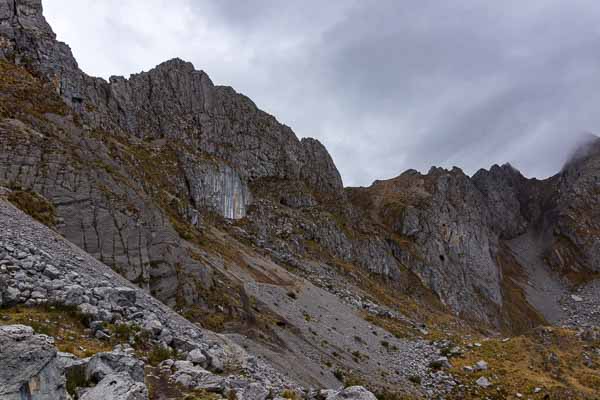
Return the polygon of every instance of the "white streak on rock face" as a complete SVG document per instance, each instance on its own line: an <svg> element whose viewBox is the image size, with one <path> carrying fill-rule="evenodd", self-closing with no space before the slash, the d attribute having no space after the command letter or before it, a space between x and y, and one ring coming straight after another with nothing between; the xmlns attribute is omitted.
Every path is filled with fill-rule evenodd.
<svg viewBox="0 0 600 400"><path fill-rule="evenodd" d="M186 178L189 184L189 188L194 204L198 208L210 208L224 217L230 219L240 219L246 216L247 207L251 202L251 194L246 184L237 172L226 164L210 161L193 162L187 159L184 164Z"/></svg>

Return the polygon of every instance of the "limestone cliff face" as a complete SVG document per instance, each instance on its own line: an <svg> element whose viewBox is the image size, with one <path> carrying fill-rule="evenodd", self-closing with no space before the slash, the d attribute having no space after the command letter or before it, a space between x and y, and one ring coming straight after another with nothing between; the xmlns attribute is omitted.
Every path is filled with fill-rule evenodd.
<svg viewBox="0 0 600 400"><path fill-rule="evenodd" d="M540 248L528 249L533 254L544 254L544 259L555 271L575 278L574 283L591 278L590 271L597 271L600 260L599 220L600 139L593 137L589 143L578 150L562 172L546 180L528 179L509 165L494 166L489 170L480 170L471 179L456 168L450 171L434 167L426 176L410 170L396 178L386 181L378 181L368 188L349 189L349 197L357 207L362 208L374 220L382 224L399 245L394 253L399 262L418 274L426 285L432 289L448 307L461 315L496 324L502 324L500 309L514 306L514 300L503 295L506 285L512 278L504 278L499 258L506 258L505 242L512 240L517 242L522 238Z"/></svg>
<svg viewBox="0 0 600 400"><path fill-rule="evenodd" d="M498 245L498 238L491 229L492 215L483 194L479 191L470 178L457 168L450 171L435 167L426 176L414 171L409 171L390 181L379 181L365 191L369 201L367 207L374 212L373 216L389 229L398 245L396 256L402 264L417 273L426 285L432 289L449 308L462 315L494 323L493 305L500 306L502 302L501 285L501 275L494 260Z"/></svg>
<svg viewBox="0 0 600 400"><path fill-rule="evenodd" d="M187 157L182 160L183 171L193 203L196 209L208 208L229 219L240 219L245 217L247 212L247 208L251 203L251 194L249 189L245 182L235 170L222 162L212 161L198 161ZM195 221L191 221L193 225L197 225Z"/></svg>
<svg viewBox="0 0 600 400"><path fill-rule="evenodd" d="M58 93L70 91L68 89L85 78L79 70L76 62L72 55L69 47L65 44L56 40L56 36L43 16L42 0L1 0L0 5L0 57L12 60L18 64L29 65L48 78ZM73 101L79 101L75 96Z"/></svg>
<svg viewBox="0 0 600 400"><path fill-rule="evenodd" d="M307 182L312 190L333 194L342 190L341 177L324 147L314 139L307 139L301 142L290 128L281 124L272 116L258 109L252 101L229 87L215 86L205 72L195 70L192 64L178 59L168 61L147 72L133 75L128 79L121 77L111 77L109 82L88 76L80 70L67 45L55 40L55 36L42 14L41 0L1 0L0 5L0 32L3 38L1 55L27 65L40 73L52 82L60 96L93 128L109 132L122 131L145 140L162 138L180 140L191 148L214 156L226 162L246 181L262 178L299 179Z"/></svg>
<svg viewBox="0 0 600 400"><path fill-rule="evenodd" d="M177 59L166 62L148 72L134 75L127 79L113 76L109 82L88 76L79 69L67 45L58 41L43 16L41 0L0 0L0 59L4 81L1 96L0 178L6 185L41 192L55 204L60 222L58 228L67 238L168 303L197 301L199 287L211 285L213 266L222 264L221 257L209 252L201 262L186 249L185 241L195 239L206 226L203 217L208 210L233 221L245 217L254 197L249 185L260 180L271 179L297 183L298 197L316 205L315 196L338 197L342 192L341 178L326 150L318 141L310 139L298 140L292 130L257 108L252 101L230 88L215 86L204 72L195 70L191 64Z"/></svg>
<svg viewBox="0 0 600 400"><path fill-rule="evenodd" d="M521 208L526 199L524 199L523 187L526 186L526 179L516 170L506 163L501 167L495 165L489 170L480 170L473 177L473 182L484 196L492 218L491 225L494 230L499 234L501 238L508 238L515 237L525 232L528 224L528 219L523 215L527 212Z"/></svg>

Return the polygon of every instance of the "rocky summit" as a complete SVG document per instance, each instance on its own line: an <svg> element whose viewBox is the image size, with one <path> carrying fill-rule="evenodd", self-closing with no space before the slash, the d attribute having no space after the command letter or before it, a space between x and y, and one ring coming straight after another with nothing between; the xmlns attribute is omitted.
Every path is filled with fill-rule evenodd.
<svg viewBox="0 0 600 400"><path fill-rule="evenodd" d="M591 135L557 174L545 180L529 179L507 163L469 176L459 169L432 168L426 175L411 169L394 178L358 188L344 187L339 172L324 146L315 139L298 139L294 132L232 88L214 85L208 74L177 58L130 77L93 78L80 70L68 46L58 41L43 15L42 0L0 0L0 365L0 397L4 399L279 399L597 399L600 394L600 139Z"/></svg>

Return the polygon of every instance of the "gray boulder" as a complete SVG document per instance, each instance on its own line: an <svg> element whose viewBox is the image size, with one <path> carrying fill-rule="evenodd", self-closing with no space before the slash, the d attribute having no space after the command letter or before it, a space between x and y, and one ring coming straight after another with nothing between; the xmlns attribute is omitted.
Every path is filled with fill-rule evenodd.
<svg viewBox="0 0 600 400"><path fill-rule="evenodd" d="M163 325L162 324L159 320L155 319L153 319L146 321L143 325L143 329L149 332L153 335L155 336L159 336L163 329Z"/></svg>
<svg viewBox="0 0 600 400"><path fill-rule="evenodd" d="M219 373L224 371L225 365L224 360L225 356L222 349L218 348L210 348L206 353L209 363L210 369L215 372Z"/></svg>
<svg viewBox="0 0 600 400"><path fill-rule="evenodd" d="M8 306L12 305L16 303L20 294L19 290L8 285L6 279L0 275L0 306Z"/></svg>
<svg viewBox="0 0 600 400"><path fill-rule="evenodd" d="M481 360L477 362L475 366L475 369L479 371L487 370L488 368L488 364L486 361L482 360Z"/></svg>
<svg viewBox="0 0 600 400"><path fill-rule="evenodd" d="M225 378L221 376L213 374L199 366L193 365L193 363L189 361L177 361L173 364L176 370L172 377L174 381L181 385L191 389L202 389L213 392L224 390Z"/></svg>
<svg viewBox="0 0 600 400"><path fill-rule="evenodd" d="M196 365L199 365L206 366L208 359L200 349L193 349L187 356L187 360L191 362Z"/></svg>
<svg viewBox="0 0 600 400"><path fill-rule="evenodd" d="M18 300L20 293L18 289L11 287L7 287L1 292L0 304L4 306L10 306L16 304Z"/></svg>
<svg viewBox="0 0 600 400"><path fill-rule="evenodd" d="M327 391L326 396L326 400L341 400L345 399L350 400L376 400L375 395L362 386L353 386L337 391Z"/></svg>
<svg viewBox="0 0 600 400"><path fill-rule="evenodd" d="M57 352L50 338L44 335L36 335L30 327L18 325L0 327L0 358L2 365L0 369L0 397L4 400L20 400L24 399L47 400L61 400L67 398L64 373L57 358Z"/></svg>
<svg viewBox="0 0 600 400"><path fill-rule="evenodd" d="M114 351L112 352L98 353L91 358L86 369L86 378L94 382L99 382L109 375L116 374L124 374L128 375L136 382L144 382L144 363L138 359L128 354L121 352Z"/></svg>
<svg viewBox="0 0 600 400"><path fill-rule="evenodd" d="M256 383L252 383L245 388L241 391L236 394L237 400L264 400L269 396L269 391L262 385Z"/></svg>
<svg viewBox="0 0 600 400"><path fill-rule="evenodd" d="M105 376L95 387L84 392L80 399L81 400L144 400L148 399L148 393L145 385L132 379L129 375L125 373L113 374Z"/></svg>

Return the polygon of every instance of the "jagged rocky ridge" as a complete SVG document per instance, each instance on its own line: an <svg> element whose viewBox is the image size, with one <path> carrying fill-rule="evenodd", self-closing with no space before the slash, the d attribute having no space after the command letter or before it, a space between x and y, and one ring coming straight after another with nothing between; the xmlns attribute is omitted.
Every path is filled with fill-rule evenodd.
<svg viewBox="0 0 600 400"><path fill-rule="evenodd" d="M579 152L585 152L585 157L577 156L557 175L543 181L526 178L510 165L494 166L489 170L480 170L471 178L456 167L450 171L434 167L425 175L410 170L392 180L375 182L370 188L348 189L351 200L373 219L379 222L401 242L397 257L419 275L428 287L432 288L446 304L466 318L488 321L497 326L513 323L520 318L510 309L519 299L507 297L508 286L514 283L514 272L527 271L527 264L538 263L558 280L566 280L566 285L580 283L574 276L585 281L593 278L598 265L598 222L597 205L599 145L600 139L592 137L590 142L582 145ZM537 254L537 260L524 262L518 249L520 241L528 241L527 251ZM516 258L521 258L521 265L516 261L518 271L509 271L509 263ZM529 313L545 313L525 303L516 306L529 308ZM534 315L529 315L530 323L535 324L541 321ZM548 320L556 323L556 315L545 314Z"/></svg>
<svg viewBox="0 0 600 400"><path fill-rule="evenodd" d="M407 362L402 355L417 354L411 366L394 377L381 377L379 364L389 362L384 351L358 363L351 354L365 350L362 344L345 339L343 348L322 350L312 339L313 331L330 343L341 340L327 325L341 323L335 319L351 310L391 316L415 329L426 320L382 299L381 293L364 282L381 284L396 299L408 298L423 309L454 312L462 318L515 332L545 321L561 321L559 299L571 292L571 284L589 281L598 267L598 144L587 146L556 176L544 181L526 178L509 166L495 166L469 177L460 170L433 169L426 175L411 170L392 180L376 182L369 188L345 188L326 148L313 139L298 140L293 132L230 88L214 86L207 74L180 60L172 60L131 78L113 77L107 82L81 72L67 45L58 42L43 17L40 0L0 0L0 46L2 77L0 96L0 182L13 188L40 192L56 207L58 232L160 300L202 324L213 314L226 320L229 332L251 332L248 338L233 336L303 383L330 387L340 382L323 364L323 359L346 369L358 369L378 385L406 386L410 375L423 376L426 390L447 378L427 378L426 366L436 355L435 349L400 340L401 355L395 355L394 365L403 370ZM371 327L351 311L342 326L359 330L357 337L369 336ZM290 369L289 358L300 357L306 369ZM336 310L329 320L320 314L322 309ZM545 290L548 279L555 283L556 290ZM283 302L294 292L299 302ZM372 340L366 348L376 348L378 340ZM283 353L273 352L273 346L283 347ZM265 320L279 322L267 328Z"/></svg>

